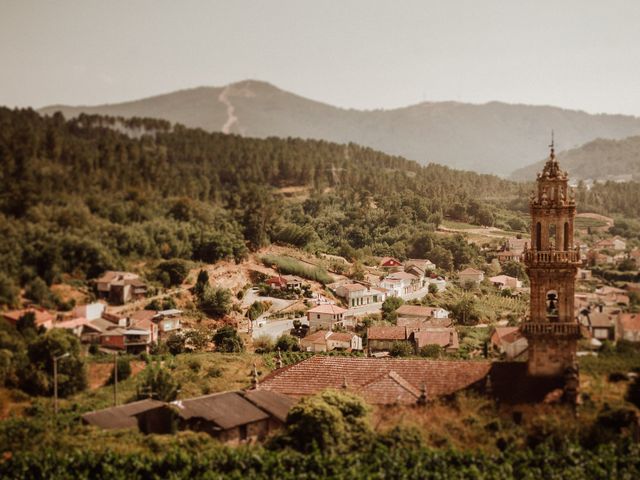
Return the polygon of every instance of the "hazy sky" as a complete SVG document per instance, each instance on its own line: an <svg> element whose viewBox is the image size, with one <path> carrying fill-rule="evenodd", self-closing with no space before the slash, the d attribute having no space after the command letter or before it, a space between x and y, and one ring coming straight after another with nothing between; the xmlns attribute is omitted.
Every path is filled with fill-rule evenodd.
<svg viewBox="0 0 640 480"><path fill-rule="evenodd" d="M493 100L534 104L549 104L589 111L640 115L640 0L517 1L338 0L170 1L102 0L52 1L0 0L0 105L41 107L50 104L95 104L128 100L203 85L221 85L249 78L266 80L285 90L342 107L361 108L391 108L424 101L456 100L480 103Z"/></svg>

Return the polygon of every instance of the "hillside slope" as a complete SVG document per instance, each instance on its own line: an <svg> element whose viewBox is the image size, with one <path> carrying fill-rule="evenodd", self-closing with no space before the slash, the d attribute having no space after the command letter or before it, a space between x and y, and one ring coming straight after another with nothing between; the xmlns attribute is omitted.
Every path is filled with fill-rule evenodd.
<svg viewBox="0 0 640 480"><path fill-rule="evenodd" d="M546 148L550 130L555 128L562 148L576 147L599 137L617 139L640 134L640 118L620 115L598 115L546 106L514 105L496 102L479 105L450 102L428 102L397 109L364 111L343 109L311 100L279 89L265 82L247 80L224 87L202 87L113 105L71 107L58 105L43 108L39 111L47 115L60 110L67 118L84 112L111 116L160 118L190 127L262 138L270 136L320 139L341 143L353 142L392 154L415 160L423 164L434 162L457 168L504 175L538 160Z"/></svg>
<svg viewBox="0 0 640 480"><path fill-rule="evenodd" d="M640 136L633 136L621 140L597 139L577 148L560 153L558 157L561 164L569 173L572 179L579 180L640 180ZM536 172L540 171L545 159L513 172L512 178L516 180L529 180L534 177Z"/></svg>

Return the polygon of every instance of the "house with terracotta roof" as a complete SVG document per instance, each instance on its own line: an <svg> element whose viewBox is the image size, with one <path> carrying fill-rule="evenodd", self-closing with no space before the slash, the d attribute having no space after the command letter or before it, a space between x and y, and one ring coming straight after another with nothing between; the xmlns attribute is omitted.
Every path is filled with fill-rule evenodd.
<svg viewBox="0 0 640 480"><path fill-rule="evenodd" d="M182 328L182 311L177 309L171 309L167 310L159 311L153 316L152 321L158 326L158 340L163 340L173 333L179 332Z"/></svg>
<svg viewBox="0 0 640 480"><path fill-rule="evenodd" d="M586 326L592 337L601 341L604 340L615 341L619 314L617 313L612 313L601 308L589 308L584 311L584 314L579 317L582 324Z"/></svg>
<svg viewBox="0 0 640 480"><path fill-rule="evenodd" d="M431 345L436 345L440 347L448 353L456 352L459 348L459 338L456 329L451 327L452 328L426 328L413 332L412 337L415 347L416 352L418 352L424 347Z"/></svg>
<svg viewBox="0 0 640 480"><path fill-rule="evenodd" d="M260 384L261 389L280 393L296 398L317 394L327 389L345 390L362 396L368 403L380 405L417 404L421 396L429 400L449 395L462 390L482 387L487 383L486 377L492 369L489 362L450 361L415 359L346 357L316 355L301 362L272 372Z"/></svg>
<svg viewBox="0 0 640 480"><path fill-rule="evenodd" d="M147 292L147 286L141 279L139 275L130 272L114 271L107 271L99 278L94 281L95 283L98 296L105 299L114 304L124 304L130 301L140 299L145 297Z"/></svg>
<svg viewBox="0 0 640 480"><path fill-rule="evenodd" d="M618 236L613 237L605 239L599 241L594 244L594 249L599 250L609 250L624 251L626 248L626 241L622 238Z"/></svg>
<svg viewBox="0 0 640 480"><path fill-rule="evenodd" d="M320 330L301 339L300 344L302 351L313 352L326 352L335 350L346 351L358 351L362 350L362 338L352 332L335 332Z"/></svg>
<svg viewBox="0 0 640 480"><path fill-rule="evenodd" d="M311 331L315 331L320 329L325 330L333 330L334 326L343 324L347 310L336 305L326 304L321 304L307 311L307 317Z"/></svg>
<svg viewBox="0 0 640 480"><path fill-rule="evenodd" d="M336 286L335 291L337 296L345 300L346 304L351 308L364 305L383 302L386 298L386 290L382 288L369 286L358 283L346 283Z"/></svg>
<svg viewBox="0 0 640 480"><path fill-rule="evenodd" d="M396 342L402 342L411 343L410 336L410 332L407 327L397 326L372 326L367 329L367 349L369 353L373 352L388 351L391 349Z"/></svg>
<svg viewBox="0 0 640 480"><path fill-rule="evenodd" d="M55 319L54 315L45 309L33 307L28 308L3 312L2 311L2 316L6 321L15 326L21 318L28 314L33 314L36 327L43 327L46 329L52 328Z"/></svg>
<svg viewBox="0 0 640 480"><path fill-rule="evenodd" d="M490 342L494 351L502 355L509 360L517 358L527 350L528 346L528 341L522 334L519 327L496 327L491 335Z"/></svg>
<svg viewBox="0 0 640 480"><path fill-rule="evenodd" d="M266 282L271 288L285 290L301 290L306 281L300 277L292 275L278 275L269 278Z"/></svg>
<svg viewBox="0 0 640 480"><path fill-rule="evenodd" d="M634 342L640 342L640 314L634 313L624 313L619 316L618 324L619 330L619 338L623 340Z"/></svg>
<svg viewBox="0 0 640 480"><path fill-rule="evenodd" d="M396 296L400 297L414 292L420 289L420 280L416 275L406 272L399 272L391 273L382 280L380 286L389 291L389 296Z"/></svg>
<svg viewBox="0 0 640 480"><path fill-rule="evenodd" d="M493 285L502 290L506 288L513 289L517 289L522 287L522 282L517 278L506 275L497 275L499 276L490 277L489 280Z"/></svg>
<svg viewBox="0 0 640 480"><path fill-rule="evenodd" d="M458 273L458 278L461 284L465 284L470 282L478 284L484 280L484 272L480 270L469 267L463 270Z"/></svg>
<svg viewBox="0 0 640 480"><path fill-rule="evenodd" d="M395 310L399 318L428 319L432 318L435 319L447 319L449 316L449 312L443 308L418 305L404 304Z"/></svg>

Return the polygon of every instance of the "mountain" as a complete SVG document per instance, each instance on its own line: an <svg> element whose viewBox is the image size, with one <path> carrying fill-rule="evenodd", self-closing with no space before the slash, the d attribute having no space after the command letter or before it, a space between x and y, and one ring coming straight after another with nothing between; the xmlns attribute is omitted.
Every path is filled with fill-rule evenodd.
<svg viewBox="0 0 640 480"><path fill-rule="evenodd" d="M640 133L640 118L620 115L593 114L547 106L518 105L495 102L480 105L452 102L428 102L397 109L363 111L339 108L295 95L264 82L248 80L221 87L201 87L119 104L74 107L59 105L42 108L40 112L48 115L60 110L67 118L83 113L128 117L147 117L164 119L190 127L260 138L272 136L321 139L339 143L352 142L423 163L438 163L457 168L504 175L538 160L548 144L551 128L555 130L562 146L573 148L597 138L619 139Z"/></svg>
<svg viewBox="0 0 640 480"><path fill-rule="evenodd" d="M568 171L572 180L603 180L626 181L633 180L640 181L640 136L634 136L619 140L604 139L599 138L577 148L562 152L557 156L562 168ZM536 172L540 171L546 159L515 171L512 175L513 180L529 180L535 177Z"/></svg>

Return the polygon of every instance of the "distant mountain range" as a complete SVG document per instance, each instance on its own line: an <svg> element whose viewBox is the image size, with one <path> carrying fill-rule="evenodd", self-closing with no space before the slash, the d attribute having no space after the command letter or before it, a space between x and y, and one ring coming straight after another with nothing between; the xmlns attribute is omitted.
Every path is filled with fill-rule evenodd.
<svg viewBox="0 0 640 480"><path fill-rule="evenodd" d="M557 157L562 168L568 171L572 180L602 180L625 181L633 180L640 181L640 136L634 136L621 140L597 139L577 148L560 153ZM545 159L523 168L516 170L510 177L515 180L528 180L535 178L535 174L542 169Z"/></svg>
<svg viewBox="0 0 640 480"><path fill-rule="evenodd" d="M60 110L67 118L83 112L113 116L161 118L187 126L263 138L268 136L312 138L341 143L352 142L423 163L438 163L456 168L507 176L515 170L536 162L545 155L551 128L555 129L561 148L573 148L598 138L618 139L640 134L640 118L621 115L593 114L547 106L518 105L495 102L480 105L452 102L428 102L397 109L364 111L339 108L298 96L261 81L246 80L223 87L201 87L117 104L75 107L60 105L49 106L38 110L46 115Z"/></svg>

